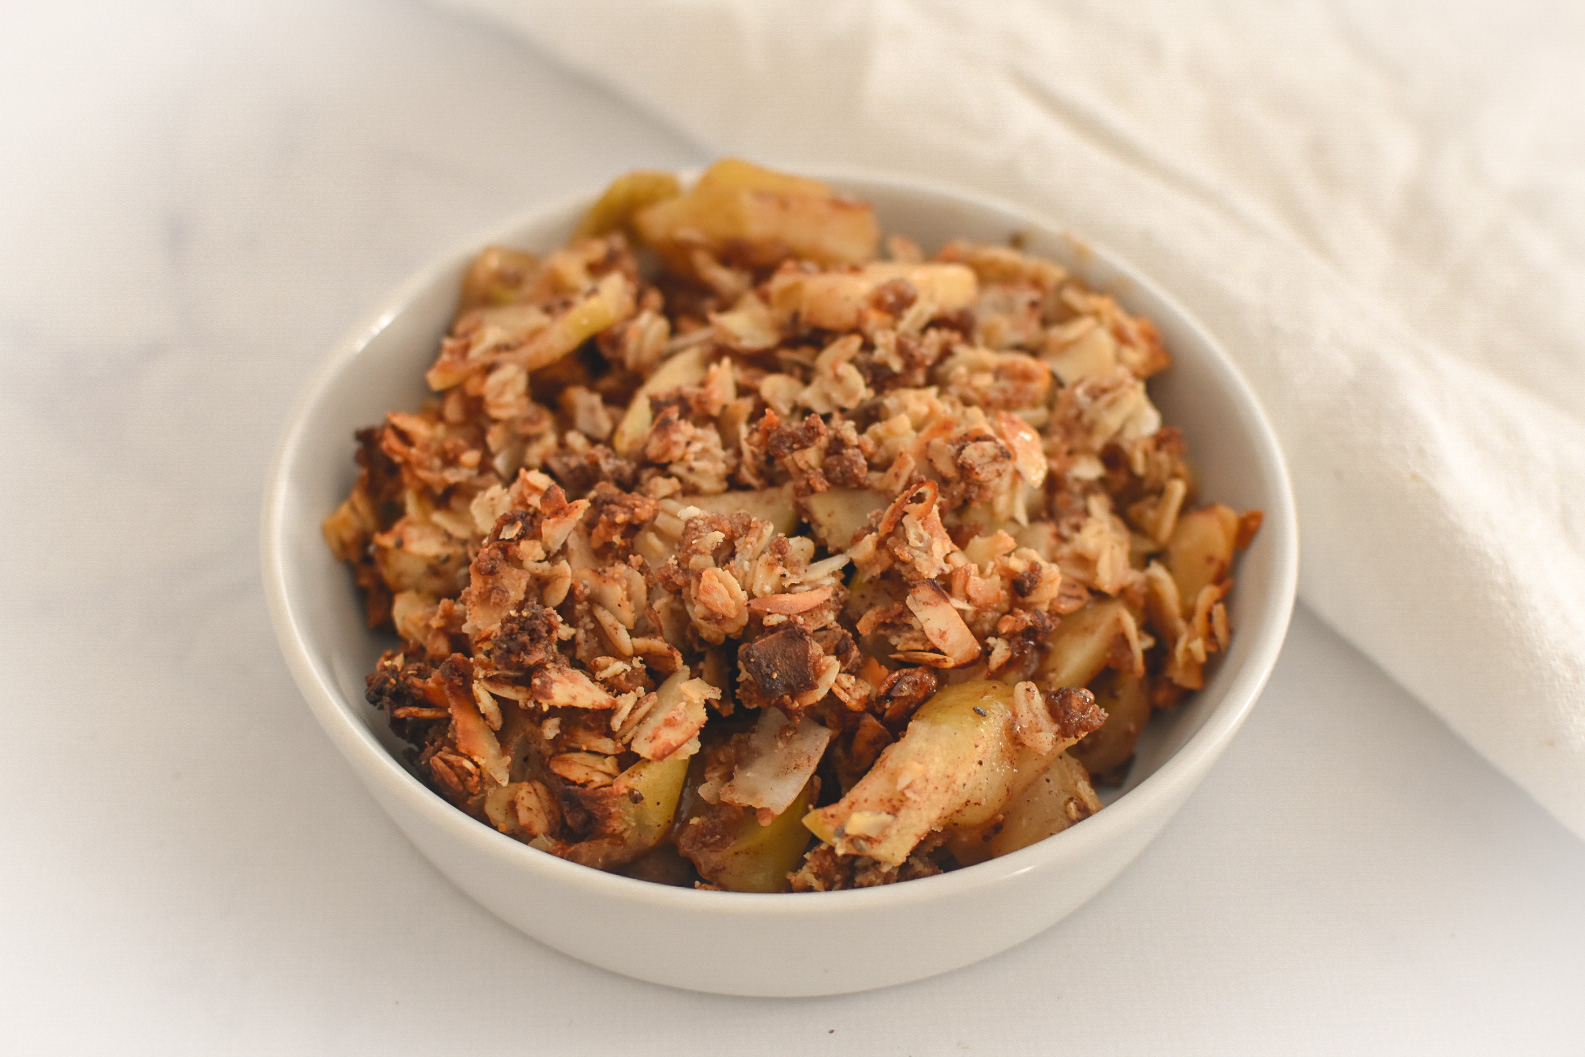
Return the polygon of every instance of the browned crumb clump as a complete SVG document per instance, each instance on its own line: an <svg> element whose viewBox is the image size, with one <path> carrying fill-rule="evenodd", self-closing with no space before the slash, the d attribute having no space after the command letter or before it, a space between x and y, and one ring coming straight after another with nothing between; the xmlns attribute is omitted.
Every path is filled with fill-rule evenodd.
<svg viewBox="0 0 1585 1057"><path fill-rule="evenodd" d="M411 745L417 770L447 800L505 833L573 861L666 882L745 891L828 891L922 877L1025 846L1100 809L1088 773L1121 776L1152 710L1176 705L1229 643L1230 565L1258 528L1261 515L1198 504L1182 435L1163 424L1144 383L1171 363L1155 328L1050 262L1009 248L953 242L930 255L894 236L883 259L872 210L815 182L725 160L685 193L668 174L632 173L613 184L569 243L542 257L496 246L475 260L428 380L434 399L357 433L358 483L323 527L333 552L352 566L371 624L400 638L368 678L368 697Z"/></svg>

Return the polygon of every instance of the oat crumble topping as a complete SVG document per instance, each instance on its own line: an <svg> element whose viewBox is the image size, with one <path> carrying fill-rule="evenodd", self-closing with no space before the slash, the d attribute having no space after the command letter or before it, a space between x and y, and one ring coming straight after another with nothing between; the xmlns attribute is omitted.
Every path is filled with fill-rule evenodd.
<svg viewBox="0 0 1585 1057"><path fill-rule="evenodd" d="M575 862L668 883L744 891L822 891L895 882L971 864L1047 837L1101 809L1092 781L1121 781L1152 710L1176 707L1230 642L1231 562L1259 528L1260 514L1200 503L1181 433L1162 423L1145 382L1172 362L1154 327L1050 262L1007 247L952 242L929 257L904 237L889 238L885 260L872 208L816 182L727 159L684 190L670 174L635 172L615 181L567 244L542 257L499 246L483 251L466 274L456 316L427 375L434 399L357 433L358 483L323 526L332 551L353 569L372 626L399 637L368 678L368 696L409 744L414 768L444 798L502 832Z"/></svg>

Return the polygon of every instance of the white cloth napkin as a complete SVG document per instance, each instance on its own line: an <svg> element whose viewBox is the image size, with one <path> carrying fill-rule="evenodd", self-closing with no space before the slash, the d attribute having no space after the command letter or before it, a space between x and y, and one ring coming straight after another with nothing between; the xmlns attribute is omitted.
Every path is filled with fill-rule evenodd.
<svg viewBox="0 0 1585 1057"><path fill-rule="evenodd" d="M1143 266L1219 336L1256 388L1280 434L1293 473L1301 517L1304 600L1577 833L1585 837L1585 112L1585 18L1576 4L1304 1L1280 4L954 2L929 0L815 4L802 0L448 0L495 19L719 150L773 163L861 166L924 174L1019 200Z"/></svg>

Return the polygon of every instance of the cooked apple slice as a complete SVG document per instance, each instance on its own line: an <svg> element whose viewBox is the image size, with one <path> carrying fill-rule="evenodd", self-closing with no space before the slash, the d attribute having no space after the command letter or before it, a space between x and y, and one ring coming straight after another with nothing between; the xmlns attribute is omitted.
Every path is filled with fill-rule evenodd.
<svg viewBox="0 0 1585 1057"><path fill-rule="evenodd" d="M954 684L939 691L916 712L902 738L886 749L871 770L838 802L805 815L804 825L839 853L864 855L891 866L901 865L925 835L944 827L973 827L990 821L1022 786L1043 770L1043 766L1105 720L1088 691L1066 688L1045 702L1052 736L1043 740L1028 736L1028 717L1018 716L1014 686L992 680Z"/></svg>
<svg viewBox="0 0 1585 1057"><path fill-rule="evenodd" d="M954 830L947 840L947 847L962 864L967 865L1004 855L1028 846L1064 830L1100 810L1102 804L1093 787L1086 769L1068 753L1062 753L1020 791L1008 799L998 817L981 826Z"/></svg>

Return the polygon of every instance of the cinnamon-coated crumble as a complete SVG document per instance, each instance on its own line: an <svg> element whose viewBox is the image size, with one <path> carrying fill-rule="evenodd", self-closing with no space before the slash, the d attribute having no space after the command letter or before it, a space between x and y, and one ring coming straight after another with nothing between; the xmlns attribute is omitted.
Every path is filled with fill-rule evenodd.
<svg viewBox="0 0 1585 1057"><path fill-rule="evenodd" d="M818 183L724 160L685 191L669 174L635 173L617 180L566 244L542 257L500 246L485 250L466 273L457 314L427 375L434 399L357 433L358 483L323 526L331 548L352 567L372 625L400 638L369 677L368 695L413 748L412 764L433 789L479 820L553 855L654 880L742 891L820 891L918 878L1008 852L1060 831L1101 808L1090 778L1119 780L1151 711L1176 706L1229 644L1230 564L1259 526L1260 515L1199 503L1181 433L1161 421L1145 382L1172 362L1154 327L1049 261L1006 247L953 242L930 254L894 235L883 259L873 210Z"/></svg>

